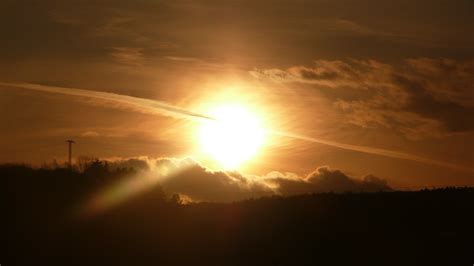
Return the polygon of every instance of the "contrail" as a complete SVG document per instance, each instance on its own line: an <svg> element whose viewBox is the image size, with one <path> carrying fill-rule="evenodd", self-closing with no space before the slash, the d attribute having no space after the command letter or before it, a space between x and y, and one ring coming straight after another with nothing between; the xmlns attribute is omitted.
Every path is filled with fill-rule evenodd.
<svg viewBox="0 0 474 266"><path fill-rule="evenodd" d="M213 118L174 106L167 103L155 100L147 99L124 95L112 93L72 88L49 86L27 83L10 83L0 82L0 85L4 86L8 86L38 91L60 94L93 98L107 101L111 101L127 105L133 107L140 107L152 112L156 112L157 111L165 115L182 118L193 118L210 120L214 120Z"/></svg>
<svg viewBox="0 0 474 266"><path fill-rule="evenodd" d="M153 113L158 112L161 114L179 118L207 120L211 120L216 121L211 117L185 109L177 107L167 103L155 100L147 99L112 93L87 90L72 88L49 86L27 83L10 83L0 82L0 85L52 93L93 98L116 102L134 107L140 107ZM269 133L285 137L307 141L326 145L342 149L393 158L413 161L421 163L445 167L463 171L474 172L474 169L450 163L426 158L412 154L378 148L340 143L286 132L274 131L270 131Z"/></svg>
<svg viewBox="0 0 474 266"><path fill-rule="evenodd" d="M461 166L454 164L436 160L430 159L415 155L407 153L396 151L384 149L365 146L354 145L325 140L317 138L309 137L302 135L295 134L284 132L280 132L274 131L273 134L285 137L307 141L322 144L347 150L360 152L364 153L399 159L409 160L421 163L440 166L469 172L474 172L474 169L467 167Z"/></svg>

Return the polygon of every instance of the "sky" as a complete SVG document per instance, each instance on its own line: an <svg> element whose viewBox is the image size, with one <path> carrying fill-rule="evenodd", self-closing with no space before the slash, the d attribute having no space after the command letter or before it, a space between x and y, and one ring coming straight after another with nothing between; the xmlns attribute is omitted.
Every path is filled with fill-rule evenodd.
<svg viewBox="0 0 474 266"><path fill-rule="evenodd" d="M274 1L157 1L6 1L0 3L0 133L0 162L21 162L38 164L67 158L66 139L75 139L74 155L123 160L130 158L193 158L207 174L225 170L209 156L203 156L202 121L173 116L112 100L25 89L17 84L41 85L61 91L80 90L111 93L154 101L198 114L212 115L212 106L243 106L269 133L257 153L233 170L232 179L237 172L245 176L299 178L310 184L313 177L336 173L359 180L385 180L392 188L405 189L435 186L474 186L474 34L474 1L445 1L437 0L405 1L356 0ZM308 141L308 138L403 153L442 163L436 164L377 155ZM194 190L182 192L186 194L198 193L198 182L190 186ZM298 135L307 138L292 138L287 135ZM271 132L285 132L286 136Z"/></svg>

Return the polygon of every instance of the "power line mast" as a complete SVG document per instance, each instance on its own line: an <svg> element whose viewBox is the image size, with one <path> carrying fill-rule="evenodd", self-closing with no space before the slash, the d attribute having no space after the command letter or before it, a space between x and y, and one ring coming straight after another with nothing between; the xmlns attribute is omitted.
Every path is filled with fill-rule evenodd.
<svg viewBox="0 0 474 266"><path fill-rule="evenodd" d="M68 141L68 165L71 170L72 168L72 144L75 144L75 141L73 140L66 140L67 143Z"/></svg>

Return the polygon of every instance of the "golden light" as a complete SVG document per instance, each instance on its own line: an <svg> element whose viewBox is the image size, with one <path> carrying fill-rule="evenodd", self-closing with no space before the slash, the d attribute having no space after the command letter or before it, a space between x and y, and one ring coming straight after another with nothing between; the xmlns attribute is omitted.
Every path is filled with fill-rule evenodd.
<svg viewBox="0 0 474 266"><path fill-rule="evenodd" d="M230 104L226 105L221 105L211 109L207 114L217 120L215 121L206 121L201 124L199 128L199 142L201 151L219 164L223 168L228 169L235 169L254 157L266 140L266 134L261 122L257 116L241 105L235 104Z"/></svg>

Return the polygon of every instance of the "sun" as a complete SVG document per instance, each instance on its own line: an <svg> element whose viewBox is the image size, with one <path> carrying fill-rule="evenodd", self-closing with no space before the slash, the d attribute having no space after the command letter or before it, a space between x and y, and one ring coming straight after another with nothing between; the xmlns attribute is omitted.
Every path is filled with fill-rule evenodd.
<svg viewBox="0 0 474 266"><path fill-rule="evenodd" d="M221 168L228 169L236 169L256 155L266 140L266 133L259 118L243 106L236 104L227 104L212 108L207 112L209 116L215 119L215 121L210 120L202 122L199 127L199 142L201 151L210 158L218 163Z"/></svg>

